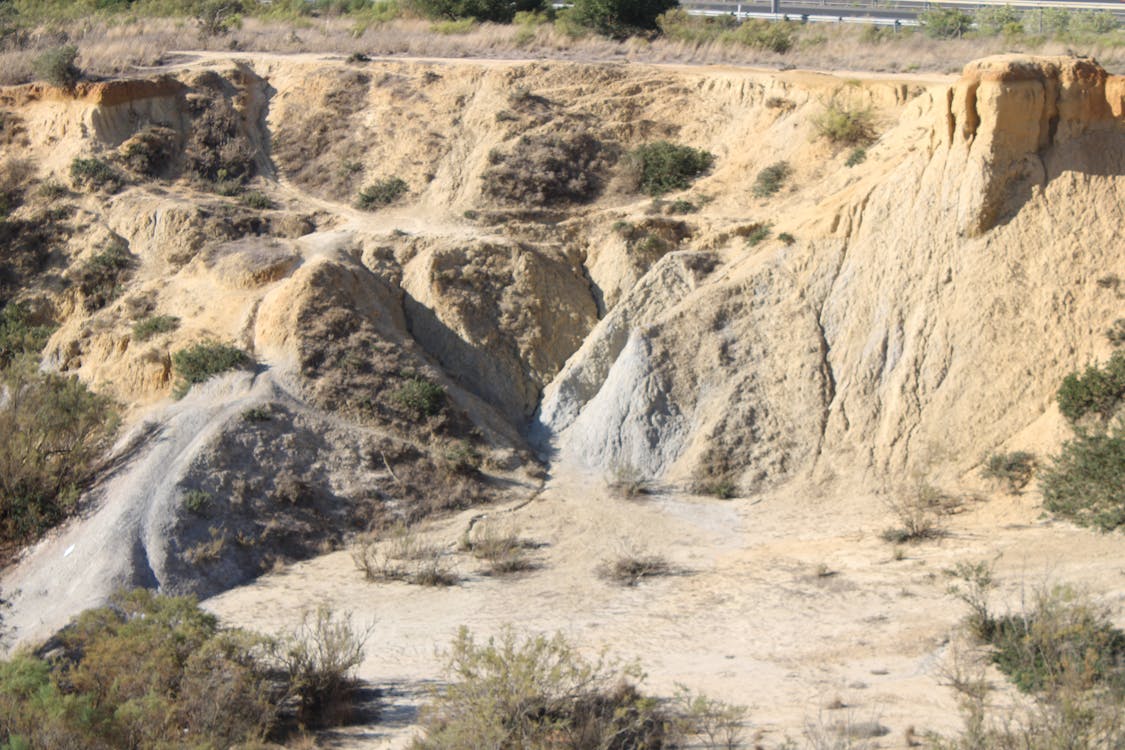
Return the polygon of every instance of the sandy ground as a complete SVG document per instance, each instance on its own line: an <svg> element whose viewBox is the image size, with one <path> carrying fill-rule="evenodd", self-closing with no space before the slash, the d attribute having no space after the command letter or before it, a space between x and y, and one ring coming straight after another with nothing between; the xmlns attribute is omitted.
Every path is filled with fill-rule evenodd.
<svg viewBox="0 0 1125 750"><path fill-rule="evenodd" d="M349 613L357 625L374 625L359 675L387 692L381 722L337 732L325 738L332 748L402 748L415 733L416 710L442 676L442 651L462 624L484 637L509 624L526 633L561 632L592 654L603 648L624 659L638 659L646 670L648 691L669 696L678 683L751 708L749 734L770 747L800 736L806 724L878 721L890 731L877 742L880 747L906 747L906 729L952 732L959 727L954 696L942 682L964 608L947 594L949 579L942 571L961 560L994 559L1001 583L996 602L1018 607L1021 594L1037 586L1063 582L1086 588L1116 610L1125 598L1125 541L1119 535L1102 535L1041 519L1035 498L998 495L949 518L947 537L903 548L902 560L878 534L895 521L876 498L861 495L824 497L813 491L788 490L755 499L720 500L666 493L631 499L612 496L602 478L557 466L543 495L515 512L486 508L490 521L542 546L534 553L538 569L513 577L488 577L472 558L454 551L473 511L432 525L425 534L447 546L464 581L447 589L365 582L346 550L312 560L205 602L226 623L277 633L293 625L304 610L324 604ZM632 588L610 584L596 575L599 564L628 552L663 555L678 572L673 576L649 579Z"/></svg>

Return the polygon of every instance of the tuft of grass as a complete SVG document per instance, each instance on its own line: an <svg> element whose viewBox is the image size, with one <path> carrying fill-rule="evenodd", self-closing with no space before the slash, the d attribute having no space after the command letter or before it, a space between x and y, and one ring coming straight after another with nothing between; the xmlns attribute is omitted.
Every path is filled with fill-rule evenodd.
<svg viewBox="0 0 1125 750"><path fill-rule="evenodd" d="M767 198L777 193L781 188L784 182L792 171L788 163L784 161L779 161L761 170L756 177L752 190L754 196L760 198Z"/></svg>
<svg viewBox="0 0 1125 750"><path fill-rule="evenodd" d="M408 184L397 176L384 179L370 185L360 191L358 195L356 204L358 208L365 210L374 210L388 206L396 201L408 191Z"/></svg>
<svg viewBox="0 0 1125 750"><path fill-rule="evenodd" d="M651 196L658 196L668 192L687 188L692 180L709 170L714 162L714 156L706 151L664 141L658 141L637 147L631 154L631 158L639 168L639 188Z"/></svg>
<svg viewBox="0 0 1125 750"><path fill-rule="evenodd" d="M180 320L177 316L163 315L146 317L136 322L133 328L133 337L135 341L143 342L159 334L166 333L176 330L180 324Z"/></svg>
<svg viewBox="0 0 1125 750"><path fill-rule="evenodd" d="M262 192L257 190L247 192L240 197L239 202L248 207L259 210L269 210L275 207L274 201L269 196Z"/></svg>
<svg viewBox="0 0 1125 750"><path fill-rule="evenodd" d="M502 531L495 525L490 523L483 526L476 536L468 540L469 550L474 557L487 562L489 574L497 575L505 575L532 570L535 566L527 553L529 545L513 531Z"/></svg>
<svg viewBox="0 0 1125 750"><path fill-rule="evenodd" d="M617 496L629 499L651 494L652 490L651 482L640 469L630 464L623 464L613 468L606 480L607 487Z"/></svg>
<svg viewBox="0 0 1125 750"><path fill-rule="evenodd" d="M252 360L244 351L229 345L209 341L200 343L176 352L172 356L173 370L178 380L174 392L177 398L182 398L196 384L204 382L221 373L234 369L248 366Z"/></svg>

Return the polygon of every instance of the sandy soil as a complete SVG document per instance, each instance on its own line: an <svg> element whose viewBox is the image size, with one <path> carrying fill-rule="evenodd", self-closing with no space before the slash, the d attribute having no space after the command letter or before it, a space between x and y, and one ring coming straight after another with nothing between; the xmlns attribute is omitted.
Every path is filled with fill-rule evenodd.
<svg viewBox="0 0 1125 750"><path fill-rule="evenodd" d="M799 739L806 724L877 721L890 730L879 742L880 747L906 747L906 729L952 732L958 725L954 696L941 679L964 608L946 593L949 579L942 571L963 560L995 559L1001 583L997 599L1014 608L1027 590L1061 581L1086 588L1117 609L1124 598L1125 540L1042 520L1034 496L998 496L971 504L950 519L946 538L902 548L902 560L878 534L895 521L876 498L863 495L823 497L813 488L786 491L751 500L721 500L668 493L629 499L612 496L602 478L558 466L541 497L514 512L488 508L489 519L542 546L534 553L538 569L515 577L495 578L482 574L478 563L454 550L473 512L433 524L425 534L448 547L464 582L447 590L365 582L347 551L329 554L210 600L205 605L230 624L270 631L291 627L303 610L323 604L350 613L356 625L375 624L359 676L388 690L382 723L340 731L326 738L333 748L402 748L414 734L415 712L442 673L441 651L462 624L484 637L509 624L529 633L560 631L592 653L602 648L624 659L639 659L648 674L647 689L663 696L673 692L677 683L750 707L750 733L772 748L788 736ZM629 588L610 584L597 575L598 564L627 552L664 555L678 573Z"/></svg>

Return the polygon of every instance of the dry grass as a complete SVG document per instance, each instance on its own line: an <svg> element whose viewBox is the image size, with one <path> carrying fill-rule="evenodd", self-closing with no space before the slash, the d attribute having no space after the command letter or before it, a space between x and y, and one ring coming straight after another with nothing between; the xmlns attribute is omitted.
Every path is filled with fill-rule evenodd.
<svg viewBox="0 0 1125 750"><path fill-rule="evenodd" d="M341 55L508 58L516 59L539 58L592 61L622 61L693 64L730 64L846 70L955 73L974 58L1005 52L1064 54L1068 49L1097 58L1110 72L1125 72L1125 48L1102 42L1050 41L996 37L972 39L938 40L907 32L876 42L864 41L862 25L811 24L800 29L794 47L784 54L722 41L688 41L663 38L616 41L592 35L573 38L549 23L534 27L480 24L461 34L438 34L427 20L405 19L366 26L346 17L323 18L307 25L251 18L231 34L202 38L194 25L183 19L148 19L128 24L86 20L67 30L67 38L81 50L77 65L90 77L134 74L137 67L152 66L171 59L174 50L199 50L286 53L335 53ZM37 53L59 44L59 31L46 29L27 32L21 49L0 51L0 85L32 80L32 61Z"/></svg>

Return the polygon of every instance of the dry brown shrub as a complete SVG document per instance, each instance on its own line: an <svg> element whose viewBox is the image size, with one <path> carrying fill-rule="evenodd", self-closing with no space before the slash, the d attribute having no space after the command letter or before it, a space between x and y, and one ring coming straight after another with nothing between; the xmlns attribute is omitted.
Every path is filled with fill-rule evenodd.
<svg viewBox="0 0 1125 750"><path fill-rule="evenodd" d="M606 173L616 158L616 149L603 143L588 130L581 129L571 133L522 136L509 151L495 150L489 156L490 165L482 175L484 195L509 204L541 206L586 202L596 197L603 187Z"/></svg>

